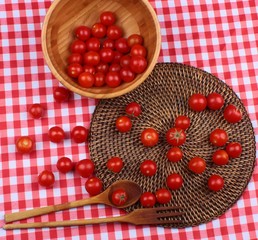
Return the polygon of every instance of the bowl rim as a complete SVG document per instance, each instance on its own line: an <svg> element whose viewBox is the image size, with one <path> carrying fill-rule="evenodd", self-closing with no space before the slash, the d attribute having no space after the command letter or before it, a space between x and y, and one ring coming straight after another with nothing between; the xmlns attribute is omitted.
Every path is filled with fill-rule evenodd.
<svg viewBox="0 0 258 240"><path fill-rule="evenodd" d="M147 68L142 74L139 79L130 85L130 89L128 92L128 88L124 88L118 91L113 92L109 93L96 93L88 92L82 89L76 88L66 81L63 78L56 70L48 53L47 41L45 39L47 32L48 25L51 17L52 13L56 7L62 0L55 0L51 5L48 10L45 16L42 27L41 38L43 55L48 66L51 72L56 78L60 83L70 90L82 96L98 99L105 99L117 97L125 94L133 90L141 84L147 78L154 68L157 62L160 52L161 44L161 40L160 25L155 11L151 5L147 0L142 0L142 2L147 8L150 13L152 17L154 22L157 42L157 45L155 49L154 54L151 60L148 64Z"/></svg>

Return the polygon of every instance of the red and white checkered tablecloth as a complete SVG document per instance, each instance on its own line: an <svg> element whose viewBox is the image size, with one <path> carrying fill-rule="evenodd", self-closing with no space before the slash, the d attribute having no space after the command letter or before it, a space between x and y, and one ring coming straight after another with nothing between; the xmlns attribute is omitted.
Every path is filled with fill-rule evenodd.
<svg viewBox="0 0 258 240"><path fill-rule="evenodd" d="M68 133L75 125L83 125L89 127L92 114L96 105L97 101L74 94L72 100L67 103L56 103L53 99L53 88L61 84L52 75L43 58L41 46L41 27L47 10L51 4L51 0L0 0L0 155L0 225L5 224L3 219L5 213L81 199L89 197L84 187L85 180L73 173L61 174L56 170L55 163L60 156L70 157L75 161L89 157L88 145L72 143L69 137L61 144L51 143L45 135L51 126L59 125ZM257 140L258 134L258 12L257 0L181 0L175 1L149 0L156 11L161 26L162 46L159 62L180 62L200 68L215 75L232 87L237 94L242 100L248 112L254 128ZM12 240L43 239L150 239L210 239L223 240L258 239L258 175L256 167L254 173L248 186L242 196L233 207L220 217L206 224L190 228L180 229L172 229L159 227L139 226L124 224L109 224L47 229L38 229L6 231L0 228L0 239ZM120 215L122 211L100 205L95 205L56 213L28 220L29 221L52 221L64 219L89 218ZM16 152L15 141L20 135L29 135L34 137L36 141L36 151L28 155L23 155ZM37 174L45 168L50 169L54 172L56 179L54 187L47 189L39 186L37 182ZM32 119L27 112L27 107L34 102L40 102L48 109L44 118L37 120Z"/></svg>

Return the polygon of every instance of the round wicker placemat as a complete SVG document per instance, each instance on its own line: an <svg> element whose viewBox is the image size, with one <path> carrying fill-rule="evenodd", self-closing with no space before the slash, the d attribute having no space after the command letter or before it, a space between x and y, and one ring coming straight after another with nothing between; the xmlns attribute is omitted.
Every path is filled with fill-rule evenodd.
<svg viewBox="0 0 258 240"><path fill-rule="evenodd" d="M197 68L175 63L161 63L156 65L152 73L140 87L126 95L113 99L101 100L96 109L92 119L90 134L90 155L96 166L96 175L103 180L105 188L118 179L126 179L133 180L141 185L143 191L155 192L158 188L166 187L166 177L173 172L181 173L185 182L181 189L172 192L173 200L167 205L178 205L182 207L185 214L177 219L181 219L183 223L166 225L170 227L184 227L198 225L209 221L221 215L237 201L246 187L251 177L255 163L255 142L253 129L247 113L242 103L235 93L223 82L214 76ZM230 124L223 119L223 109L216 111L207 110L198 113L190 110L187 103L189 96L195 93L202 93L206 95L212 92L217 92L223 95L225 100L225 106L233 102L243 113L243 119L238 124ZM242 144L243 152L239 158L231 159L229 164L224 166L216 166L212 163L211 155L217 148L212 146L208 140L209 133L216 128L221 128L227 131L230 141L237 141ZM191 125L187 132L187 141L181 148L184 154L183 159L177 163L167 162L166 153L170 147L165 140L165 132L174 125L174 119L179 115L186 115L190 117ZM128 133L119 133L115 128L115 121L117 117L125 114L125 106L132 101L140 103L143 111L139 118L132 119L133 125L132 130ZM140 141L140 134L146 127L153 127L160 133L160 139L158 145L152 148L144 147ZM187 164L190 159L196 156L203 157L207 163L207 167L204 173L200 175L194 174L187 169ZM146 159L151 159L156 161L158 168L157 173L152 177L144 177L139 170L139 164ZM220 192L210 192L207 187L207 179L212 174L218 174L224 177L225 185ZM118 174L110 173L106 167L107 160L113 156L120 156L125 164L123 170ZM142 206L138 203L124 210L129 211Z"/></svg>

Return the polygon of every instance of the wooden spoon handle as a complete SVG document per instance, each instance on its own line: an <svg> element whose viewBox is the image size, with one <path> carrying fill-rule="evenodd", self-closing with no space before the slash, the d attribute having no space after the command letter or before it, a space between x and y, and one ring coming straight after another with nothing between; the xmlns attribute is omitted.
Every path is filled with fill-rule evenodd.
<svg viewBox="0 0 258 240"><path fill-rule="evenodd" d="M46 214L59 211L82 206L92 204L102 203L100 198L97 196L86 199L84 199L66 203L62 204L55 205L27 210L24 211L7 214L5 214L4 218L6 223L29 218Z"/></svg>

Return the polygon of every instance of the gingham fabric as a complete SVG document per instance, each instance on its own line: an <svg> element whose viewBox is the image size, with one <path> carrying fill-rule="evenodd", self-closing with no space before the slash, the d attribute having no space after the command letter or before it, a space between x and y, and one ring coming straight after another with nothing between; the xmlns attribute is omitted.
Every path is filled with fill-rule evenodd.
<svg viewBox="0 0 258 240"><path fill-rule="evenodd" d="M69 137L70 130L77 125L83 125L88 128L97 101L74 94L70 102L61 104L54 101L53 96L53 89L60 84L52 75L44 60L41 47L41 27L46 13L52 2L48 0L0 0L0 155L0 226L4 224L4 214L11 212L66 202L89 197L84 187L85 180L75 173L62 174L58 172L55 165L58 158L65 155L76 161L89 157L88 144L74 144ZM162 42L162 48L160 53L159 62L179 62L194 66L212 73L228 84L242 100L248 112L254 128L257 140L258 134L258 128L257 124L258 112L258 2L254 0L245 1L227 0L181 0L175 1L149 0L156 12L161 26ZM68 239L66 240L89 239L210 239L222 240L258 239L258 181L258 175L256 167L252 178L242 196L233 207L220 217L208 223L199 226L182 229L172 229L160 227L140 226L135 226L127 224L109 224L47 229L38 229L6 231L0 228L0 239L15 240ZM101 205L95 205L56 213L24 221L48 221L115 216L123 213L123 211ZM36 150L29 155L23 155L16 152L15 141L20 135L30 135L36 140ZM56 179L54 187L47 189L39 186L37 182L37 175L44 169L48 169L54 172ZM61 126L67 133L65 141L59 144L51 143L47 137L47 130L54 125ZM33 119L27 114L28 105L39 102L47 109L45 116L41 119Z"/></svg>

